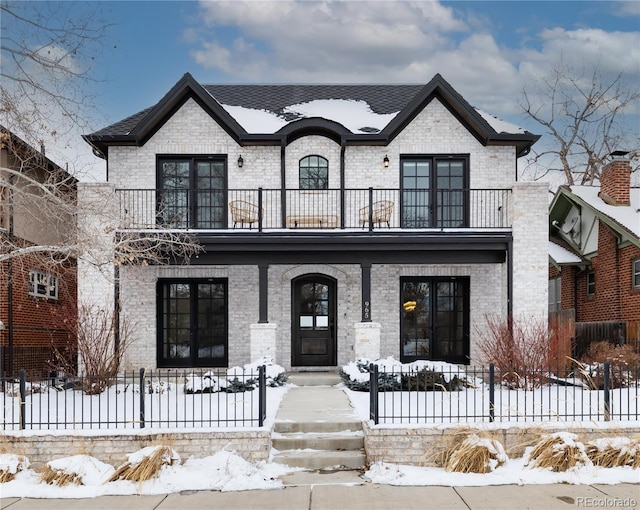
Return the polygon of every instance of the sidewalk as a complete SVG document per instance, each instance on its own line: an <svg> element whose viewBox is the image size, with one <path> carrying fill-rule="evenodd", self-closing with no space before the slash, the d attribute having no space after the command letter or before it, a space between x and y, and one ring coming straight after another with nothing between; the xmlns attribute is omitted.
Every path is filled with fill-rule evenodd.
<svg viewBox="0 0 640 510"><path fill-rule="evenodd" d="M243 510L381 510L393 509L412 510L436 509L441 510L514 510L537 509L544 510L582 508L633 508L640 505L640 485L633 484L581 486L561 484L547 485L465 487L403 487L365 483L354 486L325 484L287 486L280 490L269 490L220 493L208 491L152 496L108 496L91 499L0 499L0 508L12 510L178 510L190 509Z"/></svg>

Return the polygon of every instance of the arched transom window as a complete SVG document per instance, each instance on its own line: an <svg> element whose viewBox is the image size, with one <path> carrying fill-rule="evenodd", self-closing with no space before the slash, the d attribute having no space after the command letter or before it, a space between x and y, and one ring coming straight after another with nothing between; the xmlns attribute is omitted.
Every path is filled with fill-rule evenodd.
<svg viewBox="0 0 640 510"><path fill-rule="evenodd" d="M299 165L299 185L300 189L315 190L321 190L328 189L328 160L318 155L311 155L301 159Z"/></svg>

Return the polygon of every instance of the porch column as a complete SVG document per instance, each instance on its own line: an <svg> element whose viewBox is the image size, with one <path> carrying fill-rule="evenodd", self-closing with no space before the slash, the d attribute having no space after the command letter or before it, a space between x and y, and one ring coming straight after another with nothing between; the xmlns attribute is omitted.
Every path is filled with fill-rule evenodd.
<svg viewBox="0 0 640 510"><path fill-rule="evenodd" d="M265 356L271 357L275 362L276 358L276 344L277 324L269 323L250 324L250 350L251 362L254 362Z"/></svg>
<svg viewBox="0 0 640 510"><path fill-rule="evenodd" d="M380 347L381 327L381 323L371 322L363 322L355 324L355 335L354 354L355 360L360 359L375 360L380 357Z"/></svg>
<svg viewBox="0 0 640 510"><path fill-rule="evenodd" d="M361 263L362 281L362 322L364 323L371 322L371 263Z"/></svg>
<svg viewBox="0 0 640 510"><path fill-rule="evenodd" d="M268 264L258 264L259 274L259 318L258 322L261 324L268 323Z"/></svg>

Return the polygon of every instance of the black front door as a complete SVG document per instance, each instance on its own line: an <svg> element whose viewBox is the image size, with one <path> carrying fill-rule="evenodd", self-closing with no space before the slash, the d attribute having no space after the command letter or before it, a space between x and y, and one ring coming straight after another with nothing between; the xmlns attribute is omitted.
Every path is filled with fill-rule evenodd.
<svg viewBox="0 0 640 510"><path fill-rule="evenodd" d="M306 275L293 281L292 286L292 366L336 366L336 283L334 279L319 275Z"/></svg>

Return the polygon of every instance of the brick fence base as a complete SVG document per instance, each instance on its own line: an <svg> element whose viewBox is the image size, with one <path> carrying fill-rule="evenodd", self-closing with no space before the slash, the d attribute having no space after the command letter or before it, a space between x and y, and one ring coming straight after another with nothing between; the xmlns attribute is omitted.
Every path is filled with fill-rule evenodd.
<svg viewBox="0 0 640 510"><path fill-rule="evenodd" d="M616 423L609 422L601 426L591 423L586 426L569 427L560 425L554 426L531 423L518 427L511 426L462 424L458 427L442 426L417 428L384 428L384 426L370 426L367 422L363 422L365 438L365 449L368 463L383 462L387 463L426 466L438 466L438 457L453 435L458 435L462 431L488 433L502 444L509 458L521 457L528 446L534 446L544 435L556 432L571 432L577 434L578 440L585 443L603 437L630 437L640 433L640 426L639 422Z"/></svg>
<svg viewBox="0 0 640 510"><path fill-rule="evenodd" d="M46 462L63 457L82 454L90 455L101 461L117 467L127 461L127 455L145 447L160 445L173 447L184 461L188 457L203 458L224 450L235 453L250 462L267 461L269 456L271 445L271 435L269 429L253 431L230 431L164 432L158 433L146 432L86 435L75 435L65 432L54 435L44 432L35 434L31 432L27 433L5 434L0 445L0 451L23 455L27 457L32 467L36 470L43 468Z"/></svg>

